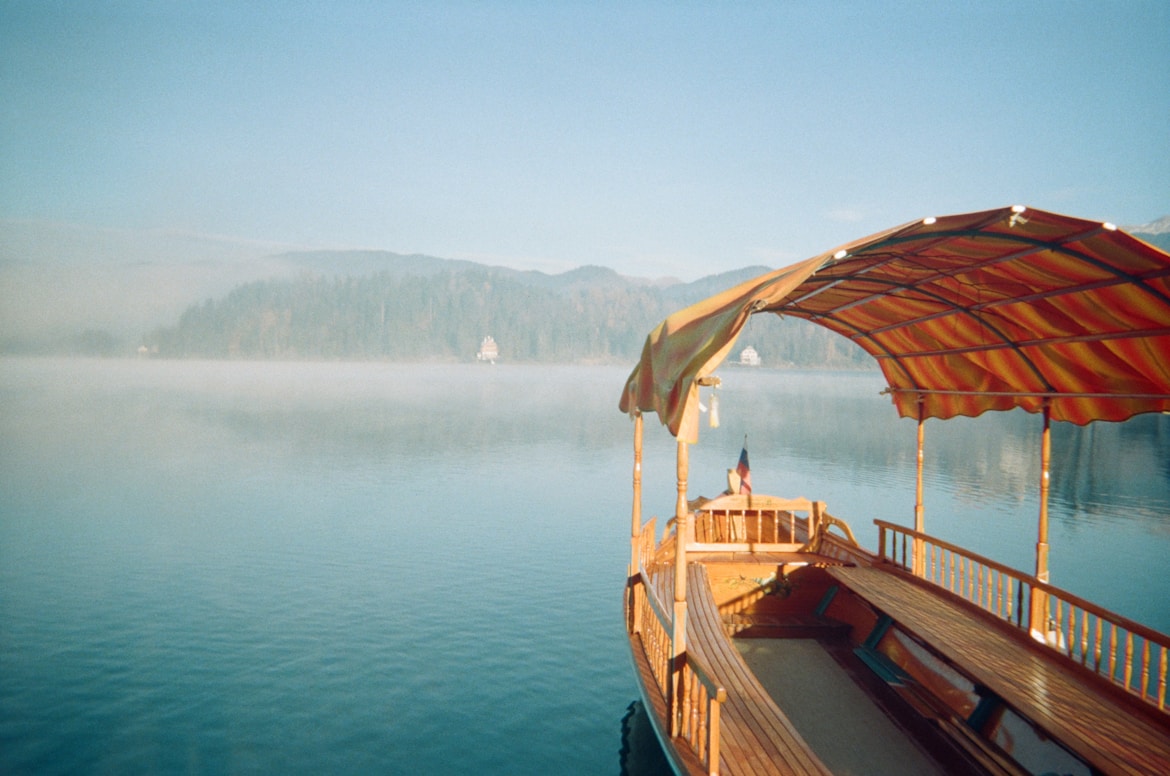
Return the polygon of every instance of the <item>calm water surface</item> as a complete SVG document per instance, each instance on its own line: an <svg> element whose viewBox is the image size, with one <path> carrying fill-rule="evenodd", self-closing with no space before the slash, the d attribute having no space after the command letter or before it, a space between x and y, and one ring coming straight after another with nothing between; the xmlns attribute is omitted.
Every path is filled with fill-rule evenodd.
<svg viewBox="0 0 1170 776"><path fill-rule="evenodd" d="M643 730L627 713L636 694L621 625L620 595L628 549L632 424L615 409L627 368L0 360L0 773L651 773L657 766ZM724 370L723 423L692 450L691 496L718 493L748 431L756 491L822 499L873 546L873 517L908 523L913 507L914 423L896 420L876 375ZM1124 425L1056 426L1052 542L1053 581L1164 630L1170 630L1163 569L1170 547L1170 420L1153 415ZM1028 569L1035 536L1038 419L1013 413L927 427L927 530ZM648 419L644 514L669 515L674 499L673 440Z"/></svg>

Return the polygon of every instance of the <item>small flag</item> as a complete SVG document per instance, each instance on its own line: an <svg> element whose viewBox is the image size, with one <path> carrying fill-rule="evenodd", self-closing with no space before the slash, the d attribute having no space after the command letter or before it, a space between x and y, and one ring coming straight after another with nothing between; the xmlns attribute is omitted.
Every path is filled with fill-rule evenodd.
<svg viewBox="0 0 1170 776"><path fill-rule="evenodd" d="M748 456L746 436L745 435L744 445L742 449L736 469L736 472L740 479L740 484L739 493L750 494L752 491L750 477L750 469Z"/></svg>

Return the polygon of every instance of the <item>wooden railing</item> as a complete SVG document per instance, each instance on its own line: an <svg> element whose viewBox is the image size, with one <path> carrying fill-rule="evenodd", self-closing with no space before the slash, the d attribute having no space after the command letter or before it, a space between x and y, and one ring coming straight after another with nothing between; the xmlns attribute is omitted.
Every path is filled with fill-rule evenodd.
<svg viewBox="0 0 1170 776"><path fill-rule="evenodd" d="M859 545L849 525L843 520L824 512L821 517L821 529L826 535L829 529L835 527L839 529L843 535L853 547L858 547Z"/></svg>
<svg viewBox="0 0 1170 776"><path fill-rule="evenodd" d="M672 659L672 616L658 599L651 586L649 574L643 569L633 585L633 616L632 631L640 633L644 650L655 681L664 698L670 699L673 684Z"/></svg>
<svg viewBox="0 0 1170 776"><path fill-rule="evenodd" d="M847 564L870 565L875 559L873 553L861 547L850 527L845 521L826 512L822 512L819 532L811 543L809 548L818 554ZM830 533L832 528L837 528L840 534ZM802 534L798 529L798 537ZM804 535L807 536L807 529Z"/></svg>
<svg viewBox="0 0 1170 776"><path fill-rule="evenodd" d="M770 496L726 495L702 504L694 512L693 527L687 543L687 551L790 551L798 548L804 543L799 537L799 528L804 526L806 542L808 523L817 526L825 504L804 499L784 499ZM804 513L807 517L798 517L798 513Z"/></svg>
<svg viewBox="0 0 1170 776"><path fill-rule="evenodd" d="M655 554L656 518L652 518L643 524L639 533L635 540L636 551L635 572L651 567Z"/></svg>
<svg viewBox="0 0 1170 776"><path fill-rule="evenodd" d="M672 610L656 591L650 571L654 547L653 519L642 528L640 550L648 544L649 554L640 552L641 563L636 580L631 583L631 614L629 628L640 635L645 653L657 686L667 704L667 715L679 737L683 739L703 764L708 774L717 776L719 769L720 711L727 696L724 688L713 681L709 670L694 655L684 652L676 664L672 642L673 624ZM663 570L662 574L669 576L669 570Z"/></svg>
<svg viewBox="0 0 1170 776"><path fill-rule="evenodd" d="M712 680L709 673L698 659L688 653L681 677L682 693L681 704L682 716L680 734L688 743L705 767L709 776L719 776L720 737L720 717L722 705L727 699L726 690Z"/></svg>
<svg viewBox="0 0 1170 776"><path fill-rule="evenodd" d="M1170 713L1166 703L1170 637L1031 576L923 533L875 519L879 532L879 557L937 585L1026 632L1072 660L1119 685L1161 711Z"/></svg>

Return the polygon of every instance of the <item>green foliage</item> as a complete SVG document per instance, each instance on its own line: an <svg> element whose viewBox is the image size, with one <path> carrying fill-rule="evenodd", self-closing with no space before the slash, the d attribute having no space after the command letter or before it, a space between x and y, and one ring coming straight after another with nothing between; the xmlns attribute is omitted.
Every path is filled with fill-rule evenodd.
<svg viewBox="0 0 1170 776"><path fill-rule="evenodd" d="M206 301L186 309L175 326L158 330L147 340L162 357L295 359L472 360L483 337L491 334L499 345L501 360L515 362L632 362L639 357L647 333L680 305L678 286L668 290L626 281L610 271L591 273L580 270L561 276L531 277L485 267L448 269L425 276L384 272L356 278L305 274L298 278L260 281L240 286L221 299ZM796 322L764 322L757 326L770 330L767 338L741 337L742 345L754 344L768 366L796 365L857 366L869 360L854 346L817 326Z"/></svg>

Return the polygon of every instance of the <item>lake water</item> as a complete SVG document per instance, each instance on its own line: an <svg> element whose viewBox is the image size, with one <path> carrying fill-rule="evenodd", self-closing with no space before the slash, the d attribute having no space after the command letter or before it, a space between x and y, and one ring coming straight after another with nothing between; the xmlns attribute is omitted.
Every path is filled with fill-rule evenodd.
<svg viewBox="0 0 1170 776"><path fill-rule="evenodd" d="M615 409L628 368L444 365L0 360L0 773L515 773L650 774L660 767L636 718L626 719L636 692L619 611L630 537L631 422ZM915 423L896 419L876 373L836 374L724 369L720 429L707 431L692 452L691 496L717 494L748 433L755 491L822 499L872 547L874 518L912 523ZM1165 564L1170 554L1170 418L1148 415L1125 425L1055 426L1051 541L1053 582L1165 631L1170 630ZM927 425L927 531L1026 569L1031 568L1037 506L1039 419L1016 413ZM673 441L651 416L647 421L644 514L670 515L674 499Z"/></svg>

